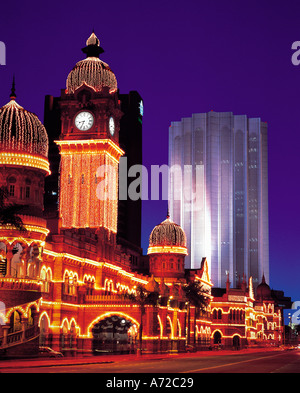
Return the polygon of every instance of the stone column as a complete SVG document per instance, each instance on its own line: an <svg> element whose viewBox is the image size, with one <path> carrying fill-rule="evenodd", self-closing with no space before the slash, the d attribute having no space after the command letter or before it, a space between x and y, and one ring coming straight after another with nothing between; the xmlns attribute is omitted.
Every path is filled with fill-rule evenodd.
<svg viewBox="0 0 300 393"><path fill-rule="evenodd" d="M7 340L8 332L10 328L10 326L8 325L4 325L3 327L2 325L3 335L3 340L2 345L4 348L7 344Z"/></svg>

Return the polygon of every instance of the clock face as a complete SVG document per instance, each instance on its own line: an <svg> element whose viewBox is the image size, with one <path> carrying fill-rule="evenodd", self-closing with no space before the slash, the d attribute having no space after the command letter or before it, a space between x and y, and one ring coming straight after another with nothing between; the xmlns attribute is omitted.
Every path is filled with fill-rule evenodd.
<svg viewBox="0 0 300 393"><path fill-rule="evenodd" d="M93 114L87 111L83 111L78 113L75 119L75 125L78 129L82 131L86 131L90 129L93 125L94 123L94 119Z"/></svg>
<svg viewBox="0 0 300 393"><path fill-rule="evenodd" d="M111 135L113 136L115 131L115 123L113 117L110 117L109 120L109 130Z"/></svg>

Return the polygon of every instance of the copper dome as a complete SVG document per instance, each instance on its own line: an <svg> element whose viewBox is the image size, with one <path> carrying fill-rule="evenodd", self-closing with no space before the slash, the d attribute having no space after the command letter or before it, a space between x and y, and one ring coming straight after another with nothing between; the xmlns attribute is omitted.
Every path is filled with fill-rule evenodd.
<svg viewBox="0 0 300 393"><path fill-rule="evenodd" d="M150 235L149 241L149 245L148 254L156 252L175 252L182 253L187 255L186 240L186 236L182 228L177 224L172 221L168 215L165 221L154 227Z"/></svg>
<svg viewBox="0 0 300 393"><path fill-rule="evenodd" d="M87 55L87 58L76 63L74 67L67 77L66 88L68 94L72 94L80 87L84 84L92 88L97 92L101 92L104 88L108 88L110 94L117 91L117 81L115 75L106 63L99 59L99 54L103 52L103 50L100 46L99 40L94 32L93 32L86 42L86 47L81 50Z"/></svg>
<svg viewBox="0 0 300 393"><path fill-rule="evenodd" d="M35 156L40 156L47 159L48 153L48 136L45 128L36 115L26 110L15 101L15 97L11 96L11 100L0 109L0 151L3 152L17 153L15 152L26 153Z"/></svg>

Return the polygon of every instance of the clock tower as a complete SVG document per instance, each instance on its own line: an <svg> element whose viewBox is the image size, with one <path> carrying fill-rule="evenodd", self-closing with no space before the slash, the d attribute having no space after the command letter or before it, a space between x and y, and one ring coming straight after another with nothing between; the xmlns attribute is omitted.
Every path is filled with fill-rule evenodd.
<svg viewBox="0 0 300 393"><path fill-rule="evenodd" d="M93 32L86 42L86 47L81 50L86 54L86 59L79 61L68 75L66 89L62 91L60 100L61 122L61 133L59 138L56 142L59 148L61 157L60 166L59 193L59 225L61 230L88 228L94 230L105 232L109 237L117 232L118 188L118 167L119 159L124 153L119 146L119 125L122 114L117 94L117 84L116 77L106 63L99 59L99 55L103 52L98 39Z"/></svg>

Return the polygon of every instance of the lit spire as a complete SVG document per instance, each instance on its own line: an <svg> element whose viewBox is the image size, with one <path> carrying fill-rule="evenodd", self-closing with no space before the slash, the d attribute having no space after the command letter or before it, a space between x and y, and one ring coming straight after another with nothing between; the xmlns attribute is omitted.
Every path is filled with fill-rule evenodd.
<svg viewBox="0 0 300 393"><path fill-rule="evenodd" d="M15 86L15 77L13 74L13 79L11 91L10 97L13 101L14 100L16 99Z"/></svg>
<svg viewBox="0 0 300 393"><path fill-rule="evenodd" d="M104 52L103 48L100 46L100 42L98 38L94 32L94 29L93 31L89 37L86 42L86 47L82 49L83 53L84 53L88 56L86 57L99 57L100 54Z"/></svg>
<svg viewBox="0 0 300 393"><path fill-rule="evenodd" d="M95 45L100 46L100 42L96 35L95 36L94 29L93 31L89 38L87 39L86 44L87 46L91 45Z"/></svg>

